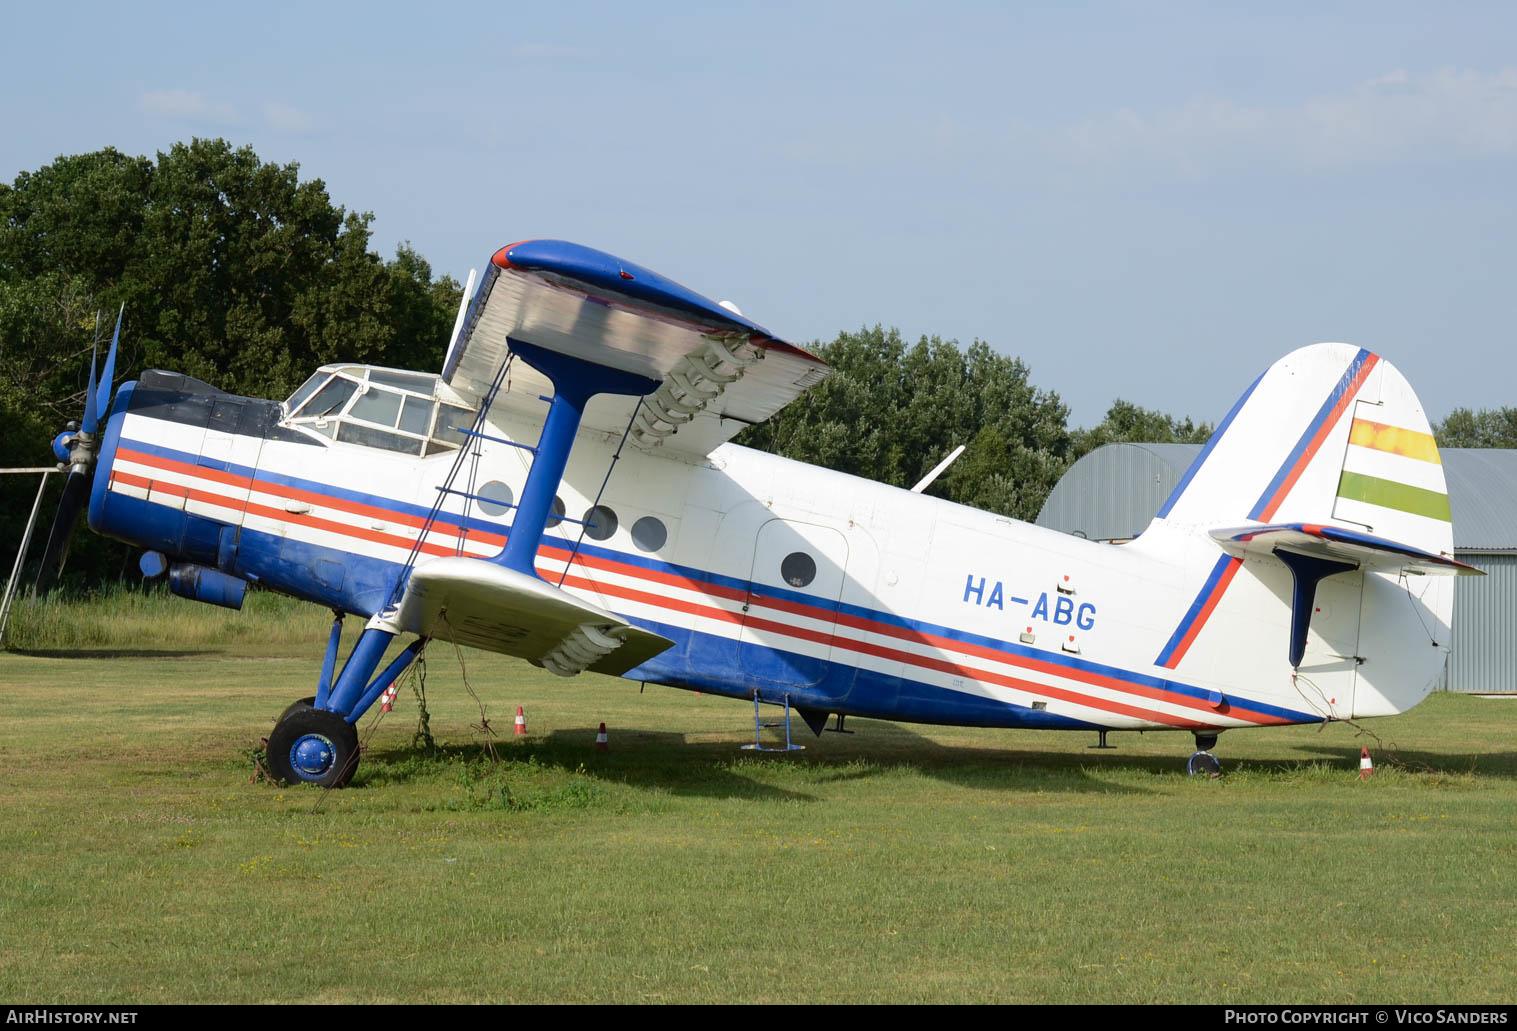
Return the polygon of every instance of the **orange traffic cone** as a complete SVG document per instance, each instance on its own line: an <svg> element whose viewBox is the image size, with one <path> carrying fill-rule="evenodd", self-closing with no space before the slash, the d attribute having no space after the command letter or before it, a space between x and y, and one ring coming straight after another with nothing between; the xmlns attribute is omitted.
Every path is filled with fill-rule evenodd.
<svg viewBox="0 0 1517 1031"><path fill-rule="evenodd" d="M1374 773L1373 763L1368 748L1364 746L1361 750L1360 767L1360 780L1366 779Z"/></svg>
<svg viewBox="0 0 1517 1031"><path fill-rule="evenodd" d="M603 721L599 726L594 748L601 751L608 751L608 743L606 726Z"/></svg>
<svg viewBox="0 0 1517 1031"><path fill-rule="evenodd" d="M391 711L397 692L396 686L393 682L383 693L381 697L381 712L384 713Z"/></svg>
<svg viewBox="0 0 1517 1031"><path fill-rule="evenodd" d="M524 715L523 707L519 705L515 716L514 725L514 735L527 735L527 730Z"/></svg>

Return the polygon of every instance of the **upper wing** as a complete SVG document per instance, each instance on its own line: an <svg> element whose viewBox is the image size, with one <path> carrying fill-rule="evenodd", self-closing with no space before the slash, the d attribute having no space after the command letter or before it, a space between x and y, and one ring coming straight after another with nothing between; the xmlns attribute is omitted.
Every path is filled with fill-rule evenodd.
<svg viewBox="0 0 1517 1031"><path fill-rule="evenodd" d="M406 631L530 660L565 677L587 670L618 676L669 648L673 641L635 626L595 604L566 593L540 579L480 559L446 556L415 567L392 623Z"/></svg>
<svg viewBox="0 0 1517 1031"><path fill-rule="evenodd" d="M661 382L657 391L643 399L631 440L642 447L666 447L697 455L706 453L748 425L763 421L831 371L818 357L777 339L759 325L647 269L592 249L561 241L532 240L505 247L493 256L444 364L443 380L477 404L488 392L510 352L512 338ZM553 388L546 377L518 361L496 397L492 410L540 418ZM628 424L638 399L603 395L590 404L581 426L619 434Z"/></svg>

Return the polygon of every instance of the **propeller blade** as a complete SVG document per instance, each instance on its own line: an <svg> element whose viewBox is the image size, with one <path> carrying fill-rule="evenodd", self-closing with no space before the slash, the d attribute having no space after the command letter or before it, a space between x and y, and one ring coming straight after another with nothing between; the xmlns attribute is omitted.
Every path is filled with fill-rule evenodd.
<svg viewBox="0 0 1517 1031"><path fill-rule="evenodd" d="M84 418L80 428L82 432L93 435L98 427L98 419L95 402L96 398L96 380L95 376L98 347L98 314L96 340L92 350L92 360L89 380L86 392L86 408Z"/></svg>
<svg viewBox="0 0 1517 1031"><path fill-rule="evenodd" d="M124 307L124 302L119 311L103 374L99 385L96 406L97 413L100 418L106 418L109 413L117 351Z"/></svg>
<svg viewBox="0 0 1517 1031"><path fill-rule="evenodd" d="M91 477L89 473L73 472L67 479L59 506L52 525L34 588L36 595L42 596L49 592L56 582L73 532L88 496Z"/></svg>

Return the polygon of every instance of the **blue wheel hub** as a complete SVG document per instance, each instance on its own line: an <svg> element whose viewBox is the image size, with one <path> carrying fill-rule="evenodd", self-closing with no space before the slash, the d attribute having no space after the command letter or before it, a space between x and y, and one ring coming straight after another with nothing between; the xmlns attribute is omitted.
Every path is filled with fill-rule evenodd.
<svg viewBox="0 0 1517 1031"><path fill-rule="evenodd" d="M337 749L330 738L319 734L306 734L298 739L291 748L290 757L292 767L301 775L314 779L318 779L332 768L337 756Z"/></svg>

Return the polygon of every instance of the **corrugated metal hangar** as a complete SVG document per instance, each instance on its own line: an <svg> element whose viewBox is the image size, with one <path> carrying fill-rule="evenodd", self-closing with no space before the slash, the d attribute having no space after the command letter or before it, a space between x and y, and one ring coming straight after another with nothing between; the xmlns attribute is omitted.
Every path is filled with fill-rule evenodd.
<svg viewBox="0 0 1517 1031"><path fill-rule="evenodd" d="M1486 572L1486 576L1461 576L1456 582L1452 652L1445 675L1444 689L1465 692L1517 692L1517 450L1447 448L1440 451L1452 510L1455 557ZM1104 541L1127 541L1142 532L1200 452L1202 445L1117 443L1099 447L1076 462L1051 492L1037 519L1038 525Z"/></svg>

